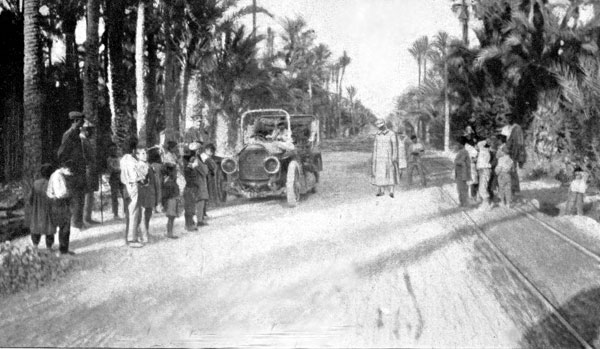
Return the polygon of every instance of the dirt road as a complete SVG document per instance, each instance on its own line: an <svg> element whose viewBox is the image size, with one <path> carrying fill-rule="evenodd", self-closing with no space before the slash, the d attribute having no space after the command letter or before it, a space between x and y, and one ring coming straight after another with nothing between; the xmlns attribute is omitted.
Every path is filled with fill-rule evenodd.
<svg viewBox="0 0 600 349"><path fill-rule="evenodd" d="M396 198L375 196L367 175L369 153L336 152L324 154L325 169L318 193L309 195L297 208L287 208L282 200L262 200L216 209L210 212L209 226L176 240L163 240L165 217L157 217L152 223L157 242L140 249L122 247L120 227L117 223L85 231L74 237L73 246L83 264L81 269L60 282L36 291L21 293L0 301L0 346L134 346L217 347L221 346L446 347L514 347L543 344L548 330L569 336L536 298L532 296L479 238L455 203L443 196L437 186L449 182L449 172L432 161L428 166L433 179L430 187L398 190ZM177 224L181 231L183 218Z"/></svg>

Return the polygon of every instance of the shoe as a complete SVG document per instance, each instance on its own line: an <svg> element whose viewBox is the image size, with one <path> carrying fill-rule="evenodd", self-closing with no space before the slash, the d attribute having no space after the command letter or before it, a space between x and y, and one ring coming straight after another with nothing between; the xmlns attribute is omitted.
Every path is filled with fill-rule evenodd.
<svg viewBox="0 0 600 349"><path fill-rule="evenodd" d="M179 237L180 236L171 235L167 235L167 238L172 239L178 239Z"/></svg>
<svg viewBox="0 0 600 349"><path fill-rule="evenodd" d="M390 193L389 196L392 198L394 198L394 193Z"/></svg>
<svg viewBox="0 0 600 349"><path fill-rule="evenodd" d="M376 195L377 197L385 195L382 193L377 193Z"/></svg>
<svg viewBox="0 0 600 349"><path fill-rule="evenodd" d="M197 227L208 226L208 223L202 221L202 222L197 223L196 227L197 225Z"/></svg>
<svg viewBox="0 0 600 349"><path fill-rule="evenodd" d="M71 255L71 256L75 255L75 252L71 251L69 251L63 252L65 251L60 251L60 255Z"/></svg>
<svg viewBox="0 0 600 349"><path fill-rule="evenodd" d="M197 228L194 226L188 226L187 228L186 226L186 231L190 232L197 231Z"/></svg>

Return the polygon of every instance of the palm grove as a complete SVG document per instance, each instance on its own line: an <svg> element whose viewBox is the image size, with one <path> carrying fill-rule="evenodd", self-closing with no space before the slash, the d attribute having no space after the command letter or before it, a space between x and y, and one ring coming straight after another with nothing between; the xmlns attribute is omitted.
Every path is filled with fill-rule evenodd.
<svg viewBox="0 0 600 349"><path fill-rule="evenodd" d="M273 17L268 10L254 4L244 7L235 0L0 0L0 25L3 34L0 39L4 54L0 58L0 103L2 150L0 180L30 179L42 162L52 162L62 134L68 127L67 113L71 110L83 110L87 118L98 127L94 141L99 160L103 158L107 143L112 141L122 150L130 135L137 135L141 143L148 146L159 143L159 134L178 140L200 137L225 149L235 143L238 136L238 121L242 112L251 108L275 107L298 113L311 113L319 116L323 138L358 133L375 115L356 98L356 88L344 85L345 72L352 59L345 53L335 58L327 45L316 42L316 34L301 17L275 19L279 26L260 34L256 29L256 15ZM85 23L87 37L83 44L76 43L76 27ZM64 58L56 60L57 41L64 45ZM254 25L249 28L243 25L245 17L253 17Z"/></svg>
<svg viewBox="0 0 600 349"><path fill-rule="evenodd" d="M409 49L419 67L418 86L411 88L397 98L395 114L401 118L414 115L424 136L430 136L432 145L448 150L449 140L461 133L467 123L474 124L480 136L490 136L505 122L504 115L511 110L519 117L518 121L527 132L532 154L541 162L565 157L594 168L597 177L600 158L600 58L598 50L600 43L600 2L589 0L548 1L544 0L474 0L449 2L463 23L464 34L462 40L452 39L443 31L431 38L419 37ZM474 32L479 45L468 45L468 31ZM477 27L469 28L470 23L478 23Z"/></svg>

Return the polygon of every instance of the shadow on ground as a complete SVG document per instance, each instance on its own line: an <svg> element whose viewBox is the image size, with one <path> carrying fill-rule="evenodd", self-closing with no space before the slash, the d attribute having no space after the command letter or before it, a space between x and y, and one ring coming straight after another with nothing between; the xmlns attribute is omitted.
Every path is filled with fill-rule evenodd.
<svg viewBox="0 0 600 349"><path fill-rule="evenodd" d="M589 344L597 347L600 328L600 288L594 288L579 293L558 308L558 311L582 338ZM521 340L521 346L525 348L582 348L583 346L558 320L553 312L531 327L527 329Z"/></svg>

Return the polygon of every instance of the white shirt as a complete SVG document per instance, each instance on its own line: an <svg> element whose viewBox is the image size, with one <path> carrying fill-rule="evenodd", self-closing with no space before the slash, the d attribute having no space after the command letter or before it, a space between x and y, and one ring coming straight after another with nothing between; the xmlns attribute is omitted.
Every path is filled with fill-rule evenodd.
<svg viewBox="0 0 600 349"><path fill-rule="evenodd" d="M582 173L582 178L577 178L573 180L570 186L570 190L573 192L585 194L585 193L587 189L587 182L588 174L585 172Z"/></svg>
<svg viewBox="0 0 600 349"><path fill-rule="evenodd" d="M125 154L120 161L120 165L121 171L120 178L122 183L128 185L134 184L138 182L144 180L148 172L148 166L144 166L145 164L139 161L134 157L130 154Z"/></svg>
<svg viewBox="0 0 600 349"><path fill-rule="evenodd" d="M67 187L66 181L64 175L70 175L69 169L65 168L60 168L55 171L51 175L49 180L46 195L51 199L64 199L69 197L69 193Z"/></svg>

